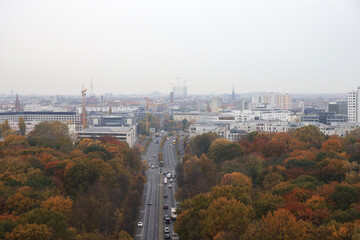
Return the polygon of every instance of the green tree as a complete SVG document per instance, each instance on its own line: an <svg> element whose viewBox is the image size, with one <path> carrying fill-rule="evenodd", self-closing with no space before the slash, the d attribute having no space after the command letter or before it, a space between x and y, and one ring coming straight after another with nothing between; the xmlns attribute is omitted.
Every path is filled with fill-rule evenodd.
<svg viewBox="0 0 360 240"><path fill-rule="evenodd" d="M216 164L220 164L225 161L234 159L234 158L242 156L245 152L245 151L241 145L237 143L224 139L215 139L210 146L207 154L209 158L213 159Z"/></svg>
<svg viewBox="0 0 360 240"><path fill-rule="evenodd" d="M1 133L1 134L11 129L10 125L8 120L5 120L4 123L2 123L0 127Z"/></svg>
<svg viewBox="0 0 360 240"><path fill-rule="evenodd" d="M240 171L246 175L250 177L255 181L263 171L264 169L264 162L262 158L260 156L256 155L251 155L244 157L237 160L241 163Z"/></svg>
<svg viewBox="0 0 360 240"><path fill-rule="evenodd" d="M68 129L67 125L58 121L52 122L42 122L36 125L34 131L30 132L28 137L28 141L31 146L37 146L48 147L60 150L64 152L69 152L72 148L73 145L68 133Z"/></svg>
<svg viewBox="0 0 360 240"><path fill-rule="evenodd" d="M20 117L19 120L18 127L19 125L19 130L21 135L25 136L26 132L26 124L24 119L22 118L24 117Z"/></svg>
<svg viewBox="0 0 360 240"><path fill-rule="evenodd" d="M175 232L179 234L180 239L194 240L203 239L201 233L203 228L200 224L200 222L203 218L200 212L205 211L208 207L210 205L210 201L209 197L205 196L205 194L199 194L192 198L193 199L188 199L182 202L180 206L181 211L178 215L175 224Z"/></svg>
<svg viewBox="0 0 360 240"><path fill-rule="evenodd" d="M277 206L279 206L283 201L284 200L280 197L267 192L260 195L257 199L254 205L255 209L256 215L260 218L268 213L268 212L276 210Z"/></svg>
<svg viewBox="0 0 360 240"><path fill-rule="evenodd" d="M189 123L187 119L183 119L182 122L182 129L183 131L187 129L189 127Z"/></svg>
<svg viewBox="0 0 360 240"><path fill-rule="evenodd" d="M305 189L312 189L314 190L318 188L321 184L321 182L315 177L307 175L301 175L296 179L291 181L291 183L293 186Z"/></svg>
<svg viewBox="0 0 360 240"><path fill-rule="evenodd" d="M21 216L20 220L20 223L36 224L40 225L41 224L45 224L51 230L52 234L55 239L71 239L72 235L71 231L68 231L66 218L62 213L44 208L37 208L28 212Z"/></svg>
<svg viewBox="0 0 360 240"><path fill-rule="evenodd" d="M205 153L206 154L209 148L213 141L221 137L219 135L215 133L209 132L210 133L205 133L197 136L191 139L190 141L190 145L192 149L194 154L199 157L200 156Z"/></svg>
<svg viewBox="0 0 360 240"><path fill-rule="evenodd" d="M337 187L336 185L334 192L330 195L331 199L335 202L336 206L342 210L345 210L349 208L352 203L357 203L360 199L360 191L358 187L357 186L345 185L338 185Z"/></svg>
<svg viewBox="0 0 360 240"><path fill-rule="evenodd" d="M299 141L303 142L308 143L309 147L313 147L320 148L325 139L324 134L320 131L318 127L311 125L303 127L302 127L295 130L293 136L294 137L298 139Z"/></svg>
<svg viewBox="0 0 360 240"><path fill-rule="evenodd" d="M113 174L111 166L101 160L97 159L91 160L83 160L77 161L68 165L65 170L64 178L65 182L65 187L67 191L70 195L74 196L81 193L86 191L90 185L92 185L101 176L109 176Z"/></svg>

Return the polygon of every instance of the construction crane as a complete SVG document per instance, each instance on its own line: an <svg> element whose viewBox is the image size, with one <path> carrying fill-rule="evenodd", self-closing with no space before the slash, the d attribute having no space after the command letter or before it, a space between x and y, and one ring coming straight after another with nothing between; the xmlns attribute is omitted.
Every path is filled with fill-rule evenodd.
<svg viewBox="0 0 360 240"><path fill-rule="evenodd" d="M162 103L150 103L151 100L147 97L145 97L146 103L146 126L145 124L146 128L146 131L149 131L149 123L148 114L149 114L148 110L149 106L161 105L166 106L166 104Z"/></svg>
<svg viewBox="0 0 360 240"><path fill-rule="evenodd" d="M87 127L87 123L85 109L85 98L87 89L86 88L85 90L83 85L83 90L81 90L82 98L82 124L83 129L85 129Z"/></svg>

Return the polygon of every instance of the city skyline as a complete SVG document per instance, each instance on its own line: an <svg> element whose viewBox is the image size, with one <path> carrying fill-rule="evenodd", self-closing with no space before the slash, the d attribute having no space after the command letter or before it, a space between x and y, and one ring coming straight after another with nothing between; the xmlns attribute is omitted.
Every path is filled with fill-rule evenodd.
<svg viewBox="0 0 360 240"><path fill-rule="evenodd" d="M196 2L191 1L171 2L159 0L150 2L137 3L132 1L113 2L93 1L51 1L47 2L29 1L0 1L0 31L2 35L0 42L0 80L3 84L1 92L7 93L13 90L21 94L78 94L83 84L90 86L91 75L94 80L94 89L99 93L111 92L115 94L144 94L156 91L170 93L172 83L177 83L177 77L185 78L189 94L216 94L231 93L231 87L234 83L236 93L263 91L271 92L306 93L322 93L345 92L359 85L360 73L358 66L360 55L360 3L356 1L339 2L334 0L308 1L249 1L220 3L216 1Z"/></svg>

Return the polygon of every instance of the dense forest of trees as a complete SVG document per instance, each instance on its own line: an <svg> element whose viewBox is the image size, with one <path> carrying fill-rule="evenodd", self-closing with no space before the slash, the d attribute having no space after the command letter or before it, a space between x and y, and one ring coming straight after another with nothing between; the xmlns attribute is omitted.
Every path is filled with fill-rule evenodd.
<svg viewBox="0 0 360 240"><path fill-rule="evenodd" d="M336 239L351 240L360 239L360 129L355 129L344 138L336 136L324 136L315 126L306 126L287 133L251 133L238 144L221 138L212 133L204 134L191 139L189 143L184 142L186 154L181 165L177 167L178 186L177 198L182 201L174 230L179 234L181 239L228 240L247 239L251 240L296 239L315 240Z"/></svg>
<svg viewBox="0 0 360 240"><path fill-rule="evenodd" d="M46 240L50 239L77 240L96 240L107 239L116 240L133 239L129 237L134 233L135 221L139 209L145 178L141 173L143 168L137 148L130 149L126 144L111 138L103 138L97 141L84 139L74 147L68 135L67 125L57 122L45 122L37 125L34 131L27 136L6 134L5 141L0 143L0 239L13 240L25 240L29 239ZM8 132L5 125L3 132Z"/></svg>

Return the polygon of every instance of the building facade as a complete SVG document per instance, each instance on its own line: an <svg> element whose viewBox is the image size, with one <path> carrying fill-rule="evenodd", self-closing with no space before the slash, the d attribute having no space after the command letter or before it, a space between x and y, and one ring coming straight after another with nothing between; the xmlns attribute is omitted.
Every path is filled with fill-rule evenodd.
<svg viewBox="0 0 360 240"><path fill-rule="evenodd" d="M42 122L46 121L51 122L51 121L70 122L74 124L81 124L81 115L75 112L2 112L4 113L0 113L0 122L5 122L3 121L8 120L10 122L18 122L21 117L27 122Z"/></svg>
<svg viewBox="0 0 360 240"><path fill-rule="evenodd" d="M135 145L137 139L136 134L136 127L134 124L133 126L123 127L102 127L86 128L85 130L77 132L77 137L79 140L87 138L92 139L98 139L101 137L106 136L110 136L115 138L118 140L125 142L131 147Z"/></svg>

